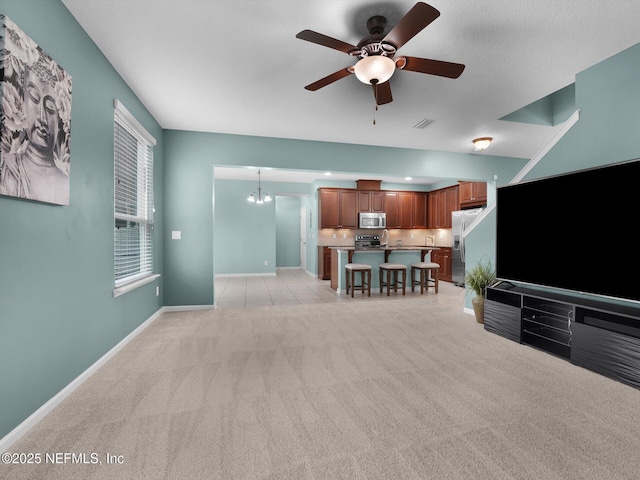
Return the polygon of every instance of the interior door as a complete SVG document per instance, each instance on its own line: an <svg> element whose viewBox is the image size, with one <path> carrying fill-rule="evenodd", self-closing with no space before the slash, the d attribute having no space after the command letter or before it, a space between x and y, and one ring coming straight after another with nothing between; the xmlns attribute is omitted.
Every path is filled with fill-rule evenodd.
<svg viewBox="0 0 640 480"><path fill-rule="evenodd" d="M307 269L307 228L306 207L302 206L300 210L300 250L301 268L306 271Z"/></svg>

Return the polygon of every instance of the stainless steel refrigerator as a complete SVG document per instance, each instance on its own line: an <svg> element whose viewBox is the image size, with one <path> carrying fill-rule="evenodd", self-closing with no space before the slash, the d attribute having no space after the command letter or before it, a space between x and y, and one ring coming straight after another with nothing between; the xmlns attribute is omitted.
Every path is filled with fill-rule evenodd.
<svg viewBox="0 0 640 480"><path fill-rule="evenodd" d="M452 212L452 277L454 285L460 286L464 286L465 282L465 240L462 233L475 219L483 209L481 208L462 210Z"/></svg>

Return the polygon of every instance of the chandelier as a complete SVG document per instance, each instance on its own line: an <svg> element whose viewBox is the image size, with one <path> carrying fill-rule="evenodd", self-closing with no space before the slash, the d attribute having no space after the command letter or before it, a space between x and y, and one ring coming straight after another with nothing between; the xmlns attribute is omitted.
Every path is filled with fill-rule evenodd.
<svg viewBox="0 0 640 480"><path fill-rule="evenodd" d="M262 197L262 190L260 180L261 173L258 169L258 175L259 179L258 183L257 194L254 191L246 200L251 203L262 204L265 202L271 202L272 199L267 192Z"/></svg>

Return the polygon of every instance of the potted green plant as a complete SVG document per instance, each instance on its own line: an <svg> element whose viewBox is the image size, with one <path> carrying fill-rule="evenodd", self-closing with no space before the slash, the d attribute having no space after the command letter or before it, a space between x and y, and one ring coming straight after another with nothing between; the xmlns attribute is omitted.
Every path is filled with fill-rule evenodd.
<svg viewBox="0 0 640 480"><path fill-rule="evenodd" d="M482 324L484 321L484 296L486 287L491 286L496 280L496 276L495 271L490 261L486 263L480 261L465 273L465 284L467 288L475 293L475 297L472 298L472 304L477 322Z"/></svg>

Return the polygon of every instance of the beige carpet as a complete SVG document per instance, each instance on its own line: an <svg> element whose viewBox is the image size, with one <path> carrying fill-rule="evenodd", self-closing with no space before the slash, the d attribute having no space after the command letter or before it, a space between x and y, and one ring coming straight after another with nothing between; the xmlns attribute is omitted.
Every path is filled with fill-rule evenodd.
<svg viewBox="0 0 640 480"><path fill-rule="evenodd" d="M41 465L0 466L0 478L15 479L391 479L640 479L640 392L539 351L485 332L472 316L463 314L461 304L431 294L419 297L326 304L226 309L163 315L17 443L10 452L41 453ZM45 462L45 453L85 453L87 463L98 459L99 465ZM106 464L107 453L120 462Z"/></svg>

